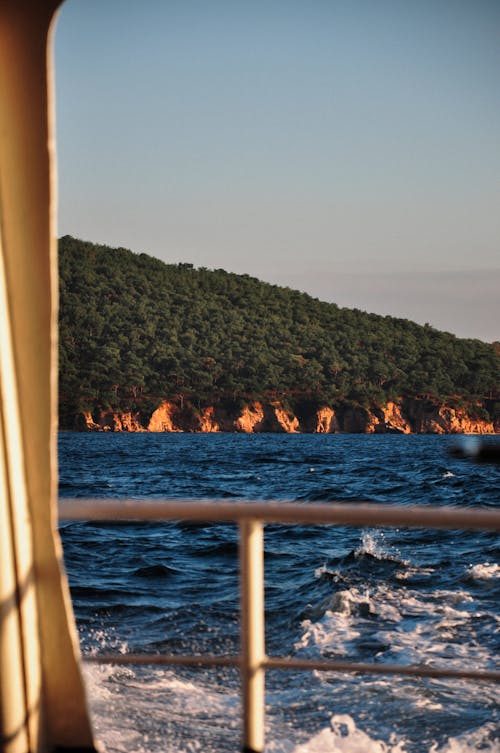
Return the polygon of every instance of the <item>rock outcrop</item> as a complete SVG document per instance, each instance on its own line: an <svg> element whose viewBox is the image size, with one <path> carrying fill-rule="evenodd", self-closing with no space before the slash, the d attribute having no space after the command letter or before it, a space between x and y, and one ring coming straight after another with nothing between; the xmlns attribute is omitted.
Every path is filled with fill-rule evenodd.
<svg viewBox="0 0 500 753"><path fill-rule="evenodd" d="M234 425L236 431L248 433L263 431L264 417L264 410L262 404L259 402L254 402L249 405L245 406L239 416L235 418Z"/></svg>
<svg viewBox="0 0 500 753"><path fill-rule="evenodd" d="M200 414L199 419L199 431L203 433L210 433L222 431L221 426L216 417L216 412L214 406L209 406L203 410Z"/></svg>
<svg viewBox="0 0 500 753"><path fill-rule="evenodd" d="M241 408L230 409L219 405L195 409L192 405L180 406L174 401L163 401L149 416L131 412L104 411L98 412L83 411L76 416L74 426L77 431L146 432L191 432L210 433L214 432L271 433L394 433L400 434L425 433L496 434L500 428L491 421L475 417L473 407L469 414L465 409L443 405L423 398L407 398L397 401L390 401L385 405L375 405L370 408L341 401L335 408L328 406L301 405L297 410L297 416L277 402L252 401Z"/></svg>
<svg viewBox="0 0 500 753"><path fill-rule="evenodd" d="M401 404L389 401L386 406L381 406L380 409L382 416L383 431L387 433L395 433L406 434L411 433L412 429L408 420L403 416Z"/></svg>
<svg viewBox="0 0 500 753"><path fill-rule="evenodd" d="M324 407L317 410L315 414L315 428L313 429L314 433L335 433L339 432L339 425L334 410L328 407Z"/></svg>
<svg viewBox="0 0 500 753"><path fill-rule="evenodd" d="M96 421L93 415L90 411L85 411L77 415L75 423L75 428L79 431L95 431L99 432L103 431L120 432L145 432L146 428L141 423L138 413L124 412L113 412L101 411Z"/></svg>
<svg viewBox="0 0 500 753"><path fill-rule="evenodd" d="M176 432L183 430L178 426L179 410L175 404L165 401L153 412L147 426L147 430L151 432Z"/></svg>
<svg viewBox="0 0 500 753"><path fill-rule="evenodd" d="M300 427L298 418L290 412L285 410L277 404L275 403L271 405L270 418L271 424L273 421L273 415L278 427L280 427L276 430L286 433L296 433L300 432Z"/></svg>
<svg viewBox="0 0 500 753"><path fill-rule="evenodd" d="M463 409L455 408L444 405L436 404L426 399L411 399L403 402L405 413L408 417L412 427L412 431L416 433L435 433L439 434L452 433L475 434L495 434L498 430L492 421L474 418Z"/></svg>

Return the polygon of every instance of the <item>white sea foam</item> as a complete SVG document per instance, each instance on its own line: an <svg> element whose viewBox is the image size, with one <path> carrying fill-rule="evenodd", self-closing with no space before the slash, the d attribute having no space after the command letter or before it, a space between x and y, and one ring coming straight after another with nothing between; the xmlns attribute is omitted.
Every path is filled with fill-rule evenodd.
<svg viewBox="0 0 500 753"><path fill-rule="evenodd" d="M106 665L86 665L85 678L92 709L96 737L105 753L215 753L221 750L220 742L211 732L215 729L227 734L236 752L241 738L240 705L236 692L180 678L171 670L156 669L140 672L132 668L119 668ZM386 740L368 734L349 714L336 714L331 717L329 726L298 742L280 717L268 716L266 726L266 753L408 753L414 745L403 732L389 734ZM495 726L491 723L449 739L444 743L429 744L428 753L471 753L478 750L488 753L500 753L500 743L495 737ZM411 700L411 692L415 695L415 706L422 707L425 699L418 695L417 689L398 685L398 695L401 702L405 690L410 691L404 702ZM390 692L394 679L374 679L372 686ZM440 708L428 698L427 709ZM345 692L339 684L338 693Z"/></svg>
<svg viewBox="0 0 500 753"><path fill-rule="evenodd" d="M400 550L388 545L384 531L379 529L369 530L364 529L361 535L361 546L355 552L355 556L359 558L366 554L370 555L380 560L386 560L401 563L409 566L410 562L402 559Z"/></svg>
<svg viewBox="0 0 500 753"><path fill-rule="evenodd" d="M352 588L337 592L321 602L308 619L303 621L301 638L295 643L295 651L314 656L325 654L341 656L356 655L357 641L369 642L373 649L373 656L383 655L390 661L427 664L446 659L447 665L459 668L473 661L475 668L487 667L491 658L490 651L476 639L474 620L481 614L474 610L474 599L468 592L461 590L454 591L438 590L428 594L405 588L392 589L385 584L369 589ZM495 623L495 616L487 613L486 618Z"/></svg>
<svg viewBox="0 0 500 753"><path fill-rule="evenodd" d="M300 744L293 749L293 753L390 753L405 753L406 749L401 741L393 741L388 744L382 741L374 739L357 727L353 719L348 715L336 715L331 718L331 727L324 729L304 744Z"/></svg>
<svg viewBox="0 0 500 753"><path fill-rule="evenodd" d="M372 737L357 726L353 718L349 715L335 715L331 717L330 726L323 729L305 742L296 745L286 741L270 741L266 748L269 753L407 753L410 743L404 737L398 737L393 734L385 741ZM433 742L428 749L428 753L472 753L479 750L489 753L500 753L500 741L492 739L496 733L493 724L485 724L480 728L456 737L451 737L442 745Z"/></svg>
<svg viewBox="0 0 500 753"><path fill-rule="evenodd" d="M92 641L92 646L89 650L90 655L96 655L103 650L110 650L116 653L125 654L128 650L128 646L127 642L111 634L110 631L106 631L102 629L93 629L90 634L90 637Z"/></svg>
<svg viewBox="0 0 500 753"><path fill-rule="evenodd" d="M237 694L221 688L215 683L209 686L179 677L174 671L154 668L138 668L85 664L84 676L96 737L105 753L145 753L161 751L167 753L193 753L203 750L217 750L219 746L214 731L222 735L233 728L235 737L239 738L239 713L240 703ZM196 738L192 733L193 728L197 730Z"/></svg>
<svg viewBox="0 0 500 753"><path fill-rule="evenodd" d="M357 555L366 553L380 559L387 555L384 532L379 530L371 531L363 530L361 547L356 552Z"/></svg>
<svg viewBox="0 0 500 753"><path fill-rule="evenodd" d="M396 579L400 581L410 581L415 578L421 578L425 576L432 576L435 572L435 568L431 567L415 566L410 566L403 572L399 572L395 574Z"/></svg>
<svg viewBox="0 0 500 753"><path fill-rule="evenodd" d="M468 576L474 579L481 580L487 580L500 579L500 568L499 564L487 562L468 567L467 574Z"/></svg>
<svg viewBox="0 0 500 753"><path fill-rule="evenodd" d="M352 628L349 620L343 615L335 615L327 614L322 622L316 623L308 620L304 621L303 626L304 631L302 637L295 645L295 649L299 651L306 648L309 649L308 653L313 655L321 653L322 649L327 648L339 656L346 656L349 652L349 643L360 636L360 632Z"/></svg>

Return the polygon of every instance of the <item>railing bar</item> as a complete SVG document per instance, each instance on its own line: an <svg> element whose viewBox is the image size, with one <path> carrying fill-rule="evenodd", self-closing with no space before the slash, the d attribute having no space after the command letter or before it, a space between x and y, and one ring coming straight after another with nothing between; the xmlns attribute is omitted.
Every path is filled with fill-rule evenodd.
<svg viewBox="0 0 500 753"><path fill-rule="evenodd" d="M346 673L383 674L439 678L447 678L467 679L491 682L500 682L500 671L494 670L470 670L448 669L444 667L426 667L419 665L405 665L358 663L340 660L305 660L283 657L268 657L259 664L263 669L276 670L307 670L326 671ZM196 656L173 655L123 654L100 654L98 655L83 655L83 662L105 664L168 665L207 666L241 666L241 656L216 655Z"/></svg>
<svg viewBox="0 0 500 753"><path fill-rule="evenodd" d="M239 656L213 656L209 655L203 656L172 655L140 654L110 654L109 653L92 655L88 654L82 656L82 660L87 663L108 664L117 664L124 665L128 664L145 665L169 665L214 666L240 666L241 660Z"/></svg>
<svg viewBox="0 0 500 753"><path fill-rule="evenodd" d="M500 532L500 511L468 508L425 506L405 506L359 503L349 503L301 504L289 502L240 502L181 500L140 501L136 500L112 500L106 499L64 499L59 502L60 519L69 520L121 521L174 520L214 522L233 522L258 519L265 523L310 524L328 525L409 527L418 528L479 530Z"/></svg>
<svg viewBox="0 0 500 753"><path fill-rule="evenodd" d="M264 727L265 705L264 677L265 645L264 592L264 553L263 526L259 520L243 520L239 525L240 603L241 667L243 718L243 751L251 751L257 753L264 750Z"/></svg>
<svg viewBox="0 0 500 753"><path fill-rule="evenodd" d="M482 680L490 682L500 682L500 671L492 670L462 670L443 667L427 667L416 665L372 664L330 660L317 661L313 660L303 660L273 657L268 657L264 663L265 669L300 670L311 670L353 673L405 675L440 678L456 678Z"/></svg>

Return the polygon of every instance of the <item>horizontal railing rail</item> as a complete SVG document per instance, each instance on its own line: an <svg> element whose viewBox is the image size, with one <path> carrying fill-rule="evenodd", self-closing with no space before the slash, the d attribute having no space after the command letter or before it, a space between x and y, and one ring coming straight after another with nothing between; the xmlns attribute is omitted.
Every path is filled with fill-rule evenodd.
<svg viewBox="0 0 500 753"><path fill-rule="evenodd" d="M177 499L148 500L118 499L67 499L60 499L59 507L60 517L66 520L127 521L143 521L147 520L166 521L179 520L209 522L238 522L258 519L264 523L341 525L357 527L362 526L379 526L420 528L479 530L500 532L500 511L494 510L445 506L403 506L366 503L343 503L306 504L290 502L268 502Z"/></svg>
<svg viewBox="0 0 500 753"><path fill-rule="evenodd" d="M243 710L243 750L248 751L262 751L264 746L264 670L313 670L352 673L399 675L433 678L452 678L494 682L500 682L500 671L413 665L377 664L325 659L304 660L291 657L270 657L265 654L264 631L264 563L263 526L270 523L287 524L422 528L429 529L500 531L500 511L472 508L425 506L404 506L358 503L303 504L290 502L230 502L215 500L121 500L103 499L60 499L59 510L61 520L108 522L183 521L212 522L231 522L239 525L240 593L240 631L241 649L239 655L210 655L102 654L83 657L88 661L100 663L187 666L239 666L242 682Z"/></svg>
<svg viewBox="0 0 500 753"><path fill-rule="evenodd" d="M377 664L336 660L302 660L285 657L274 657L266 656L259 665L264 669L301 670L313 670L346 673L378 674L416 676L432 678L449 678L468 679L491 682L500 682L500 671L492 670L455 669L443 667L432 667L417 665ZM218 666L241 667L241 655L187 655L127 654L103 653L98 655L84 655L85 662L100 664L117 664L187 666L211 667Z"/></svg>

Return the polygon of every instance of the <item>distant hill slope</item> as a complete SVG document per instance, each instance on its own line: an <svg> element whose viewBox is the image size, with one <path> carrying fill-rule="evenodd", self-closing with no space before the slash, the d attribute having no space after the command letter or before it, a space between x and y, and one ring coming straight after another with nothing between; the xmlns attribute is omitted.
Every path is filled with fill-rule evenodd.
<svg viewBox="0 0 500 753"><path fill-rule="evenodd" d="M220 270L196 269L190 264L166 264L147 255L86 242L66 236L59 240L60 288L60 413L62 426L72 426L79 411L126 410L150 412L166 399L197 406L243 404L256 400L276 401L293 412L299 405L360 406L384 405L399 398L416 396L457 407L472 407L479 418L499 418L500 355L494 346L476 340L464 339L406 320L338 307L293 290L265 283L246 275L237 275Z"/></svg>

